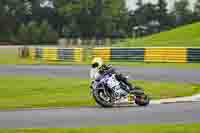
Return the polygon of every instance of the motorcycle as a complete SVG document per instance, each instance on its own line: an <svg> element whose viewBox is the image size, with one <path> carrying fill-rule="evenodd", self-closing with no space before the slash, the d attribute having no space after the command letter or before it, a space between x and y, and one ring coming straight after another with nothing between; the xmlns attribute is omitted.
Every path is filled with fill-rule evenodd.
<svg viewBox="0 0 200 133"><path fill-rule="evenodd" d="M135 86L134 89L135 90L130 90L129 86L122 82L123 81L118 81L115 76L115 74L105 74L100 80L96 81L96 80L92 82L91 87L91 92L93 97L97 104L98 104L103 107L112 107L117 104L135 104L141 106L146 106L150 103L150 99L148 95L144 93L144 90L139 87Z"/></svg>

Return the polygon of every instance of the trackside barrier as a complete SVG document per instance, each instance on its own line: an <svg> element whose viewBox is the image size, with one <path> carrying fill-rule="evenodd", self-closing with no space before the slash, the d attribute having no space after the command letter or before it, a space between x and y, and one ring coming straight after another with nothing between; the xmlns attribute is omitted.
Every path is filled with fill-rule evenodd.
<svg viewBox="0 0 200 133"><path fill-rule="evenodd" d="M93 58L96 57L100 57L105 61L109 61L118 62L122 61L127 62L133 61L134 62L159 62L180 63L200 63L200 48L195 48L173 47L159 47L137 48L114 48L103 47L99 48L93 48L91 52ZM37 59L41 59L47 61L65 61L82 62L83 60L83 55L84 51L83 48L67 48L47 47L24 47L23 49L21 48L18 49L19 56L22 57L28 56L33 60Z"/></svg>
<svg viewBox="0 0 200 133"><path fill-rule="evenodd" d="M18 56L22 58L27 58L25 57L29 56L29 52L28 48L24 47L19 47L17 51L18 51Z"/></svg>
<svg viewBox="0 0 200 133"><path fill-rule="evenodd" d="M144 62L164 62L185 63L187 62L187 49L185 48L146 48L145 51L144 57Z"/></svg>
<svg viewBox="0 0 200 133"><path fill-rule="evenodd" d="M126 61L149 62L160 62L179 63L200 63L200 48L193 48L175 47L150 47L146 48L94 48L92 51L92 57L100 57L106 61Z"/></svg>
<svg viewBox="0 0 200 133"><path fill-rule="evenodd" d="M94 58L96 57L100 57L105 61L110 61L111 59L111 54L112 56L111 52L111 48L95 48L92 50L92 54Z"/></svg>
<svg viewBox="0 0 200 133"><path fill-rule="evenodd" d="M29 57L32 59L41 59L47 61L67 61L82 62L83 60L83 49L81 48L62 48L46 47L29 47Z"/></svg>
<svg viewBox="0 0 200 133"><path fill-rule="evenodd" d="M200 63L200 48L188 48L187 51L187 61L190 63Z"/></svg>

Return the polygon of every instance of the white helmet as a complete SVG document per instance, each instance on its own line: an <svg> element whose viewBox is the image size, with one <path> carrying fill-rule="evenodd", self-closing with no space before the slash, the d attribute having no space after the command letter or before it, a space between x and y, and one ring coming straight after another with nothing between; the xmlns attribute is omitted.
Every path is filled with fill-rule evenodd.
<svg viewBox="0 0 200 133"><path fill-rule="evenodd" d="M93 59L92 62L92 68L97 68L98 69L103 65L103 61L102 58L98 57L97 57Z"/></svg>

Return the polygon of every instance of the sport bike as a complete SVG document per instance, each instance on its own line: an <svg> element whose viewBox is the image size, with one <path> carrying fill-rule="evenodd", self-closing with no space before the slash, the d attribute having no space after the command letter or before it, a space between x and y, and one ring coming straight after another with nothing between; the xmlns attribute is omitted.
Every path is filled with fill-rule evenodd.
<svg viewBox="0 0 200 133"><path fill-rule="evenodd" d="M103 107L112 107L117 104L135 104L141 106L146 106L149 104L150 100L150 99L148 95L144 93L143 89L140 88L135 86L133 90L130 90L129 86L122 82L117 80L115 74L105 74L105 75L101 77L101 79L93 81L92 80L91 87L91 92L96 103Z"/></svg>

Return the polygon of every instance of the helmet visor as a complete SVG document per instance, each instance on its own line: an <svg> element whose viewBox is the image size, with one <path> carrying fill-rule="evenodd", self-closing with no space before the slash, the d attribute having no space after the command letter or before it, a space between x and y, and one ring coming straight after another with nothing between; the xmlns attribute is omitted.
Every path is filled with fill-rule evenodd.
<svg viewBox="0 0 200 133"><path fill-rule="evenodd" d="M94 63L93 65L92 63L92 68L97 68L99 65L99 63Z"/></svg>

